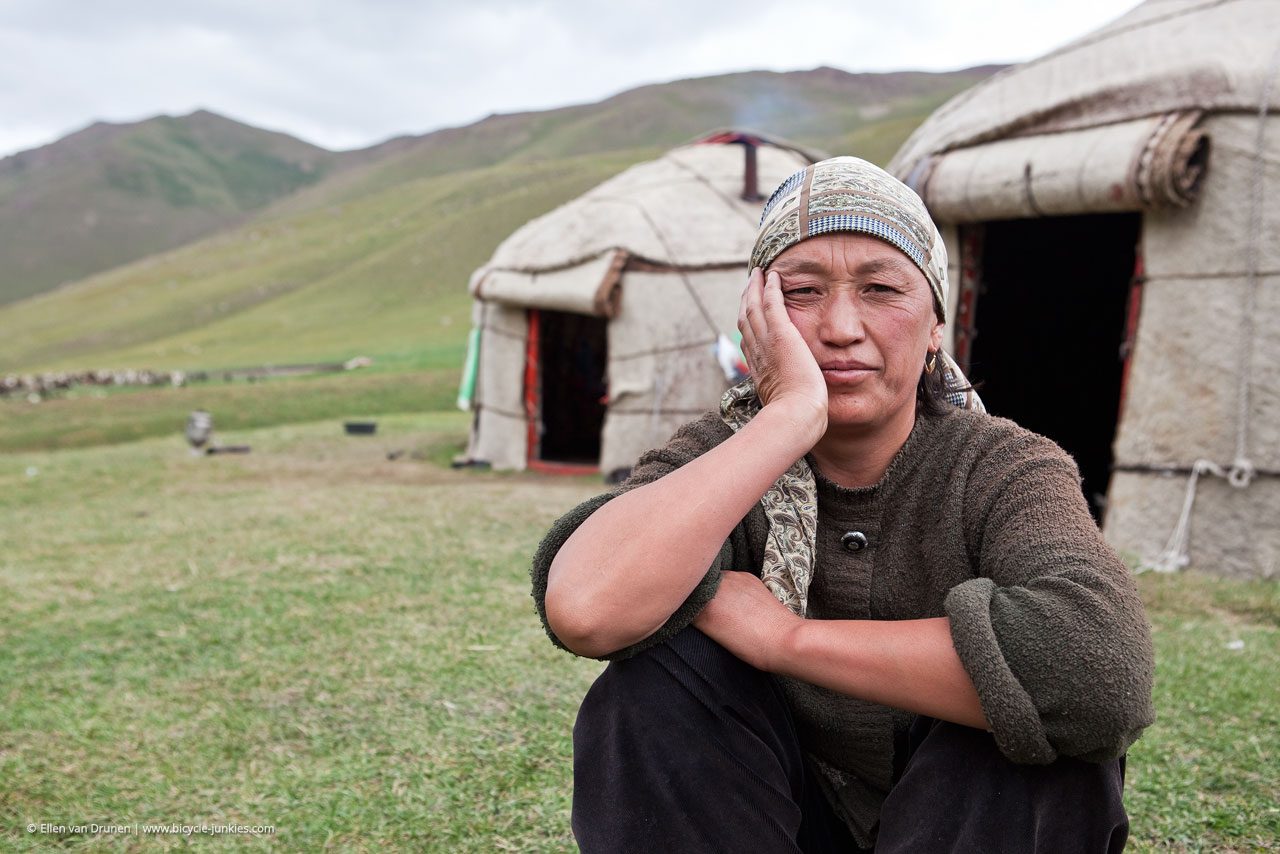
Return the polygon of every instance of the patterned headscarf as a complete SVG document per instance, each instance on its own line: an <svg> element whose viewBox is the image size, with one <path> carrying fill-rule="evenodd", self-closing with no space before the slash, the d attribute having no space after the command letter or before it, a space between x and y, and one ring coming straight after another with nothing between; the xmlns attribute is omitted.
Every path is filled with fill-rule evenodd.
<svg viewBox="0 0 1280 854"><path fill-rule="evenodd" d="M904 253L925 275L936 299L939 317L945 322L949 291L946 248L919 195L889 174L867 161L847 156L822 161L792 175L777 188L765 206L748 269L767 268L785 249L813 236L833 232L865 233L885 241ZM802 617L806 613L816 554L817 512L817 481L805 458L798 459L761 498L769 526L762 573L763 582L782 603ZM729 389L722 398L720 412L725 423L737 432L762 408L751 377ZM945 352L939 352L937 369L942 371L949 392L946 398L957 407L986 411L955 362Z"/></svg>
<svg viewBox="0 0 1280 854"><path fill-rule="evenodd" d="M831 232L857 232L875 236L898 248L922 271L931 286L944 322L948 302L947 257L945 245L922 200L913 190L875 165L856 157L840 156L813 164L787 178L772 194L764 208L748 269L766 268L786 249L808 238Z"/></svg>

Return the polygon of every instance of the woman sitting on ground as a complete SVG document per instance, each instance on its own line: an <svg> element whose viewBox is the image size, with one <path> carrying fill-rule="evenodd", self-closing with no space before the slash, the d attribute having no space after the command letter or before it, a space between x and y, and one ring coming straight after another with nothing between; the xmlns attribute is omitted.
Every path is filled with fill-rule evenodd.
<svg viewBox="0 0 1280 854"><path fill-rule="evenodd" d="M1118 851L1129 827L1121 801L1124 752L1151 721L1152 648L1143 610L1128 570L1101 536L1088 511L1074 461L1053 442L985 412L953 362L941 351L948 289L944 245L918 196L880 168L845 156L812 165L783 183L765 206L738 321L752 378L727 391L720 409L683 426L665 446L644 455L625 484L572 510L552 528L533 561L534 597L552 640L577 654L613 660L584 699L575 729L574 834L584 851Z"/></svg>

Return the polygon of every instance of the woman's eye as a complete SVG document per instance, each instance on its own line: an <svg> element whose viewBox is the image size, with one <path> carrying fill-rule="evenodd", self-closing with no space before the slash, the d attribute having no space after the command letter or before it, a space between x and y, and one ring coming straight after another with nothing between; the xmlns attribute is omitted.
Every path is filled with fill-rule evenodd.
<svg viewBox="0 0 1280 854"><path fill-rule="evenodd" d="M897 289L890 285L878 283L874 283L868 286L868 289L874 292L884 293L895 292Z"/></svg>
<svg viewBox="0 0 1280 854"><path fill-rule="evenodd" d="M816 293L816 288L805 286L798 286L787 289L784 293L788 296L799 295L804 295Z"/></svg>

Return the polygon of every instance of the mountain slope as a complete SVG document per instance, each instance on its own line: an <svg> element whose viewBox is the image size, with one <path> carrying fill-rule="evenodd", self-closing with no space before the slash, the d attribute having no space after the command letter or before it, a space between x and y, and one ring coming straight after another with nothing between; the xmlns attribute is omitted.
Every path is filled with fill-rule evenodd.
<svg viewBox="0 0 1280 854"><path fill-rule="evenodd" d="M9 306L0 312L0 372L54 368L140 367L213 369L239 365L340 360L359 354L375 356L380 365L444 366L458 363L469 322L468 276L512 230L623 169L718 125L750 122L759 130L801 143L884 162L933 108L987 69L945 74L854 75L821 69L790 74L750 73L646 87L594 105L487 119L470 128L439 132L416 140L399 140L379 158L338 173L261 211L251 221L213 237L100 274L68 287Z"/></svg>
<svg viewBox="0 0 1280 854"><path fill-rule="evenodd" d="M0 161L0 304L11 302L104 269L177 246L229 226L282 197L331 173L341 161L338 155L288 136L251 127L204 110L181 117L158 117L131 124L97 123L47 146L12 155Z"/></svg>
<svg viewBox="0 0 1280 854"><path fill-rule="evenodd" d="M468 276L504 237L523 222L588 189L633 162L652 156L655 150L542 162L531 167L499 166L419 179L344 203L293 215L259 219L226 233L98 275L72 286L25 300L0 312L0 373L29 367L52 368L117 365L160 365L189 368L346 359L359 353L387 354L414 351L418 360L435 347L453 348L464 338L469 322Z"/></svg>
<svg viewBox="0 0 1280 854"><path fill-rule="evenodd" d="M999 66L985 66L946 73L904 72L859 75L828 67L796 72L745 72L642 86L595 103L535 112L493 115L466 127L444 129L413 139L400 138L383 143L395 151L281 202L284 208L294 210L336 202L421 177L506 162L525 162L648 146L666 149L712 129L730 126L750 129L808 144L831 153L854 153L877 162L887 162L903 139L896 131L878 141L878 131L894 120L906 120L909 131L942 102L998 70Z"/></svg>

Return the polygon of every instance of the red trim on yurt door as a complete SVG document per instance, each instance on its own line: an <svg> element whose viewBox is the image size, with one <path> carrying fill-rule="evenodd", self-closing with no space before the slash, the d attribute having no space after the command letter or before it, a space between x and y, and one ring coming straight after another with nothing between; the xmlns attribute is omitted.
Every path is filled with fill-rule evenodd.
<svg viewBox="0 0 1280 854"><path fill-rule="evenodd" d="M976 306L981 276L981 262L983 243L983 227L979 225L959 226L960 258L961 271L955 316L953 320L953 357L963 372L969 372L973 343L977 335L976 324Z"/></svg>
<svg viewBox="0 0 1280 854"><path fill-rule="evenodd" d="M526 343L524 385L524 399L527 429L527 449L526 456L527 464L531 465L537 460L539 449L540 393L539 381L540 377L539 364L540 342L540 312L536 309L529 309L527 313L528 321L528 331Z"/></svg>
<svg viewBox="0 0 1280 854"><path fill-rule="evenodd" d="M1123 422L1132 357L1136 346L1138 326L1142 301L1142 293L1145 280L1144 258L1141 241L1135 248L1135 262L1133 276L1130 284L1124 334L1121 346L1122 370L1118 410L1118 423Z"/></svg>
<svg viewBox="0 0 1280 854"><path fill-rule="evenodd" d="M526 343L524 381L524 403L527 427L527 442L526 465L528 470L546 474L561 475L582 475L599 473L599 466L594 464L545 461L540 459L541 415L542 396L541 391L541 312L536 309L527 309L528 331Z"/></svg>

